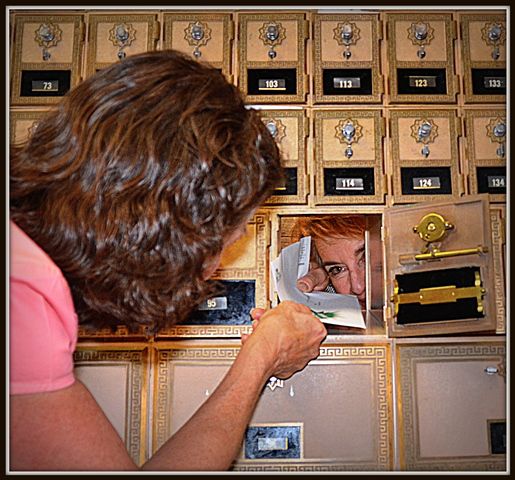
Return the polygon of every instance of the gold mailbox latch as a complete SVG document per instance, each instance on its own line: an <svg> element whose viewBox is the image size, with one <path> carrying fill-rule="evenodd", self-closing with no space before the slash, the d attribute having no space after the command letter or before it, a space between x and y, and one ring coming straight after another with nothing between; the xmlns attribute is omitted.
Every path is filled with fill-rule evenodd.
<svg viewBox="0 0 515 480"><path fill-rule="evenodd" d="M390 299L394 304L395 317L399 310L399 305L418 303L422 305L446 303L455 302L459 299L476 298L477 302L477 309L478 313L482 313L484 309L483 302L483 297L486 291L482 286L480 272L476 270L475 277L474 286L464 287L457 287L453 285L425 288L421 288L418 292L399 293L399 288L397 280L394 280L394 293Z"/></svg>
<svg viewBox="0 0 515 480"><path fill-rule="evenodd" d="M454 225L444 219L444 217L437 213L429 213L420 220L419 224L413 227L413 232L418 234L423 241L427 242L421 253L417 254L403 254L399 255L399 264L412 264L420 261L475 254L480 254L488 252L488 248L484 246L480 245L474 248L470 248L448 251L441 251L437 242L443 240L449 230L454 230Z"/></svg>

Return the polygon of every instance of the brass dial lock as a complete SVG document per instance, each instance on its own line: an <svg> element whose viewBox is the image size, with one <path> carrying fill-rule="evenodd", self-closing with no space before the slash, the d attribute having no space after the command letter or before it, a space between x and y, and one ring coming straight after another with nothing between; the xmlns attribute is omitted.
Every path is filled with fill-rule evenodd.
<svg viewBox="0 0 515 480"><path fill-rule="evenodd" d="M419 235L424 241L431 243L442 239L445 235L447 230L453 229L454 226L445 220L441 215L434 213L430 213L423 217L417 226L413 227L413 231Z"/></svg>

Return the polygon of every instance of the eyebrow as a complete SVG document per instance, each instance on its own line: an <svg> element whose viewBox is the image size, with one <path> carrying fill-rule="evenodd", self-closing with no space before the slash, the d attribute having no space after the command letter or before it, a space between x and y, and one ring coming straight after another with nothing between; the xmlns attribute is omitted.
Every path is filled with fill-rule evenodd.
<svg viewBox="0 0 515 480"><path fill-rule="evenodd" d="M335 261L325 261L327 262L322 262L322 267L328 267L336 265L344 265L344 263ZM356 255L364 252L365 250L365 244L364 244L360 246L354 251L354 255Z"/></svg>

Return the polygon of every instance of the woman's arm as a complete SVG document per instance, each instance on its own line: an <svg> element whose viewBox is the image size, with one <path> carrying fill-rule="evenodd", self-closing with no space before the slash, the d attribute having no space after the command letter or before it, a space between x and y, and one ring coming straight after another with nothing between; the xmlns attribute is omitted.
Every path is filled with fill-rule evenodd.
<svg viewBox="0 0 515 480"><path fill-rule="evenodd" d="M307 307L290 302L282 302L279 306L263 314L253 333L245 339L240 352L227 374L218 387L185 425L169 439L143 467L147 470L227 470L239 452L245 430L251 418L261 391L269 377L287 378L318 356L320 344L327 333L323 324L315 318ZM120 438L86 388L78 381L69 388L49 393L11 396L11 439L10 446L12 470L128 470L137 468L130 458Z"/></svg>

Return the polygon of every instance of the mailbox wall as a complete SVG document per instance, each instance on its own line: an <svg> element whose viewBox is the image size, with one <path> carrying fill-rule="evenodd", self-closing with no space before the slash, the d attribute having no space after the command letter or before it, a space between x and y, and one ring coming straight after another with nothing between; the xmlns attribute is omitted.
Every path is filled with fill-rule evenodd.
<svg viewBox="0 0 515 480"><path fill-rule="evenodd" d="M506 75L507 10L362 8L359 13L340 7L325 11L304 7L256 9L180 9L172 7L149 9L10 9L10 142L21 143L28 139L45 113L51 110L69 89L108 64L147 50L175 48L214 65L245 94L248 104L259 110L282 153L286 179L249 222L248 234L227 252L215 276L228 290L183 324L155 333L129 331L121 324L116 331L80 331L76 360L77 376L87 384L125 442L133 459L140 465L182 425L216 386L238 353L240 334L252 331L248 311L252 306L269 307L277 303L270 277L269 261L282 249L294 218L313 215L364 215L367 219L367 245L375 250L376 270L367 269L367 287L371 291L366 330L331 329L319 358L287 382L267 383L233 469L246 471L505 470L506 395L505 356L506 308L505 293L507 156ZM489 252L488 331L468 322L466 328L429 326L404 334L392 324L389 282L391 278L385 228L390 208L439 202L459 203L480 194L489 200L488 237ZM401 239L397 249L403 254L408 243Z"/></svg>

